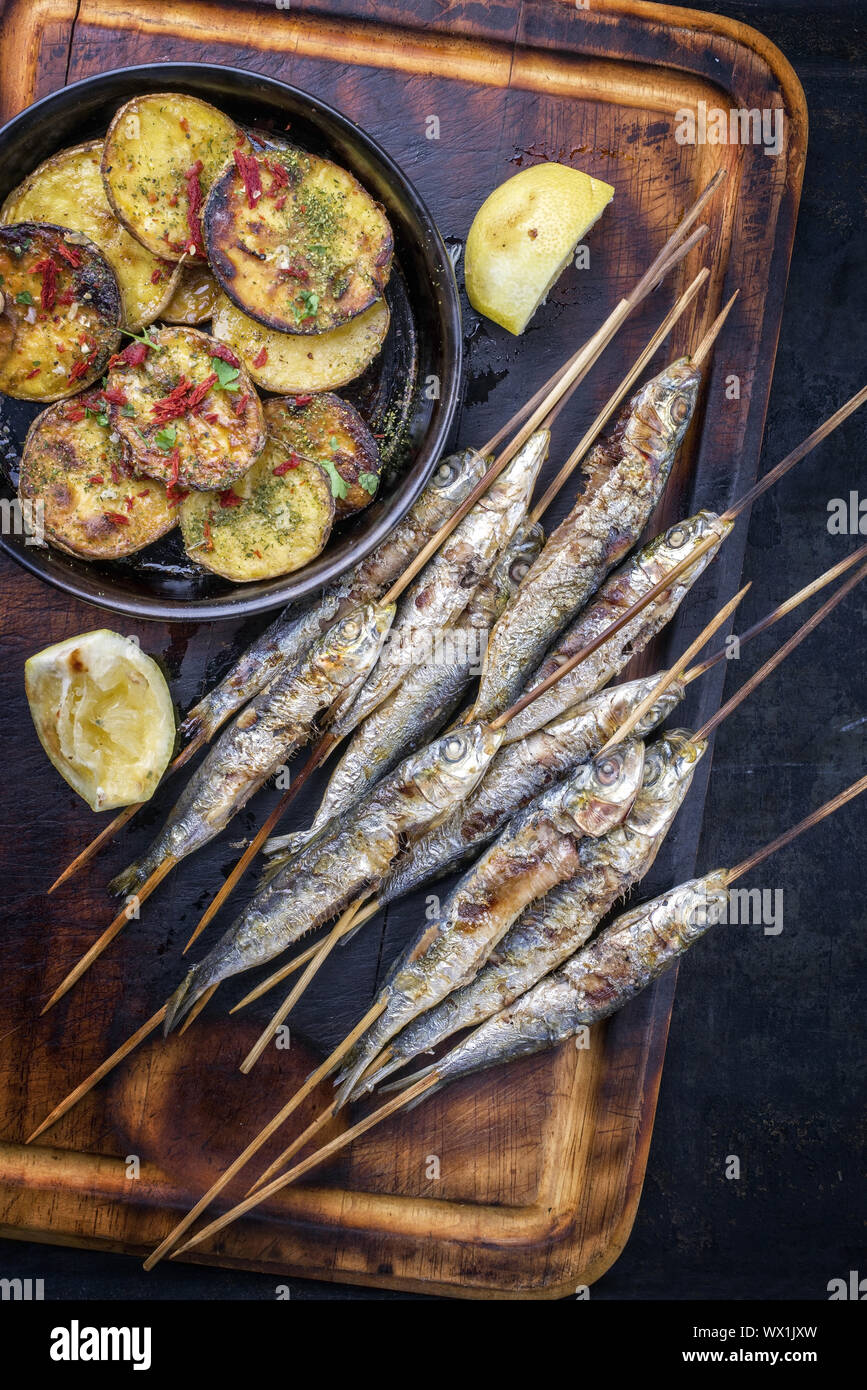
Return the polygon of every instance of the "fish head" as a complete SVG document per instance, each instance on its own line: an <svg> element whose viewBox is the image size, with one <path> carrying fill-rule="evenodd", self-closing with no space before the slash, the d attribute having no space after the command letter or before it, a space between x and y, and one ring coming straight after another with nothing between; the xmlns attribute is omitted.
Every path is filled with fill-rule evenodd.
<svg viewBox="0 0 867 1390"><path fill-rule="evenodd" d="M703 510L692 516L674 524L654 539L642 554L642 568L655 583L685 558L709 537L715 537L718 544L699 557L697 564L703 569L734 524L709 510ZM681 583L685 580L688 570L681 578Z"/></svg>
<svg viewBox="0 0 867 1390"><path fill-rule="evenodd" d="M701 378L701 371L687 357L678 359L665 368L647 386L646 393L675 451L682 440L693 414Z"/></svg>
<svg viewBox="0 0 867 1390"><path fill-rule="evenodd" d="M672 906L672 916L682 927L684 932L695 931L702 932L723 919L729 900L725 869L716 871L689 881L672 890L669 896Z"/></svg>
<svg viewBox="0 0 867 1390"><path fill-rule="evenodd" d="M497 561L493 571L493 576L498 588L503 591L507 599L514 593L541 552L545 542L544 530L539 522L532 522L527 519L520 524L506 547Z"/></svg>
<svg viewBox="0 0 867 1390"><path fill-rule="evenodd" d="M644 743L639 739L631 738L582 766L567 782L561 805L579 832L597 838L605 834L624 821L632 806L642 783L644 763Z"/></svg>
<svg viewBox="0 0 867 1390"><path fill-rule="evenodd" d="M396 603L384 605L368 604L354 610L332 625L326 634L316 658L316 664L324 676L335 686L342 689L366 678L377 660L396 613Z"/></svg>
<svg viewBox="0 0 867 1390"><path fill-rule="evenodd" d="M451 503L456 508L470 493L485 473L492 459L483 457L476 449L467 449L455 454L447 456L440 460L432 473L428 487L443 503Z"/></svg>
<svg viewBox="0 0 867 1390"><path fill-rule="evenodd" d="M669 825L673 815L682 802L689 788L696 767L707 748L706 740L695 741L686 730L672 730L665 733L646 749L642 783L627 821L631 830L650 836L658 834Z"/></svg>
<svg viewBox="0 0 867 1390"><path fill-rule="evenodd" d="M607 688L598 695L608 697L612 724L615 729L624 723L643 700L647 698L659 682L659 673ZM634 736L642 738L666 720L684 697L686 688L682 680L675 679L659 694L654 703L634 729Z"/></svg>
<svg viewBox="0 0 867 1390"><path fill-rule="evenodd" d="M502 742L504 735L503 730L492 730L482 722L455 726L430 744L418 754L419 765L415 775L427 798L448 812L468 795L481 779Z"/></svg>

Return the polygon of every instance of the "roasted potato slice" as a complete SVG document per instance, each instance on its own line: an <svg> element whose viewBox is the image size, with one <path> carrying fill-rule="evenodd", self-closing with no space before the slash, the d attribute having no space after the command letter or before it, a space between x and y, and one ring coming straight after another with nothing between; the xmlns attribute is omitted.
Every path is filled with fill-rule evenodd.
<svg viewBox="0 0 867 1390"><path fill-rule="evenodd" d="M349 383L362 373L379 352L388 331L390 315L384 298L347 323L318 335L299 336L276 332L244 314L224 295L220 295L212 316L211 334L230 346L243 361L254 381L263 388L280 394L327 391Z"/></svg>
<svg viewBox="0 0 867 1390"><path fill-rule="evenodd" d="M352 319L381 297L391 269L394 237L384 212L348 171L325 159L290 147L252 155L238 149L214 182L204 207L203 222L208 259L216 278L230 299L245 313L276 331L305 335L322 333Z"/></svg>
<svg viewBox="0 0 867 1390"><path fill-rule="evenodd" d="M164 327L148 334L148 343L135 342L111 361L107 391L113 424L128 445L138 471L166 482L170 486L225 490L251 467L266 443L261 403L245 370L231 351L203 332L189 327Z"/></svg>
<svg viewBox="0 0 867 1390"><path fill-rule="evenodd" d="M43 411L32 424L25 440L20 471L19 494L22 500L41 503L46 541L62 550L93 560L113 560L132 554L166 534L178 523L178 507L170 503L164 486L160 482L134 477L123 442L110 424L104 400L94 393L56 404Z"/></svg>
<svg viewBox="0 0 867 1390"><path fill-rule="evenodd" d="M270 438L261 456L234 488L221 492L191 492L181 505L181 527L188 555L209 570L235 582L248 582L275 577L301 568L319 554L327 542L335 516L334 503L326 474L316 463L290 455L279 440Z"/></svg>
<svg viewBox="0 0 867 1390"><path fill-rule="evenodd" d="M123 303L123 325L134 333L155 320L171 297L179 272L175 263L152 254L125 230L116 217L106 197L100 170L103 142L96 140L63 150L40 165L9 195L0 211L2 223L25 221L45 222L83 233L102 251L117 275Z"/></svg>
<svg viewBox="0 0 867 1390"><path fill-rule="evenodd" d="M278 438L292 455L317 461L328 476L335 502L337 519L341 520L369 505L378 488L381 465L376 442L361 417L352 405L331 393L270 399L264 406L266 426L269 438Z"/></svg>
<svg viewBox="0 0 867 1390"><path fill-rule="evenodd" d="M195 325L211 319L218 301L223 297L209 269L200 263L184 263L180 270L179 279L168 302L162 310L160 317L166 322L172 324Z"/></svg>
<svg viewBox="0 0 867 1390"><path fill-rule="evenodd" d="M201 99L178 93L157 93L134 98L116 112L105 138L102 161L102 176L107 196L119 221L153 254L175 261L188 254L204 259L200 211L213 180L236 148L247 152L251 147L245 135L226 115Z"/></svg>
<svg viewBox="0 0 867 1390"><path fill-rule="evenodd" d="M101 251L83 234L44 223L22 222L0 227L0 290L4 299L0 317L0 342L7 345L0 355L0 391L19 399L48 402L66 398L91 385L101 374L120 340L121 296L116 275Z"/></svg>

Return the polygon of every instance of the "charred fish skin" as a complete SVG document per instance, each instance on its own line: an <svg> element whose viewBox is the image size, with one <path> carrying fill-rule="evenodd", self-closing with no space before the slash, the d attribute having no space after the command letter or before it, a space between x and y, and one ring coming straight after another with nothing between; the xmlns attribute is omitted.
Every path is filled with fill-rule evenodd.
<svg viewBox="0 0 867 1390"><path fill-rule="evenodd" d="M558 969L501 1012L485 1022L435 1065L443 1084L462 1076L549 1048L574 1036L580 1028L602 1020L622 1007L678 960L709 928L724 918L728 900L725 871L720 870L683 884L656 899L623 915ZM418 1077L406 1077L405 1085Z"/></svg>
<svg viewBox="0 0 867 1390"><path fill-rule="evenodd" d="M565 519L555 530L492 634L472 717L491 719L515 702L527 678L544 657L545 651L584 605L607 574L637 542L663 492L677 452L693 414L701 377L700 370L684 357L671 364L639 390L625 406L609 436L595 445L586 464L586 487Z"/></svg>
<svg viewBox="0 0 867 1390"><path fill-rule="evenodd" d="M647 749L642 786L626 819L601 838L584 840L578 847L578 867L573 878L527 908L495 948L476 977L405 1028L390 1044L388 1062L365 1080L369 1090L420 1053L432 1050L455 1032L476 1026L508 1005L570 957L586 942L608 910L647 874L691 786L695 769L706 749L706 742L695 743L687 734L675 730ZM352 1099L363 1093L359 1086Z"/></svg>
<svg viewBox="0 0 867 1390"><path fill-rule="evenodd" d="M264 688L288 663L294 664L337 618L345 615L352 607L376 601L435 533L445 523L481 479L490 461L471 449L441 460L417 502L375 550L345 575L329 584L318 597L292 602L237 660L226 676L189 711L180 728L187 737L200 734L209 740L228 718Z"/></svg>
<svg viewBox="0 0 867 1390"><path fill-rule="evenodd" d="M508 820L554 782L590 757L595 755L659 681L655 674L597 692L556 721L521 740L500 749L476 791L446 821L410 843L389 872L377 895L382 906L459 866L471 854L491 841ZM665 721L686 693L683 683L676 680L663 692L635 729L634 736L642 739Z"/></svg>
<svg viewBox="0 0 867 1390"><path fill-rule="evenodd" d="M284 864L340 816L407 755L435 736L457 709L477 670L486 635L542 544L542 527L526 522L520 525L490 576L477 587L464 613L444 636L429 661L410 671L405 681L357 728L329 781L314 820L306 830L270 839L264 851Z"/></svg>
<svg viewBox="0 0 867 1390"><path fill-rule="evenodd" d="M180 860L215 837L268 778L310 737L315 718L347 690L359 686L376 662L395 614L395 604L384 606L367 605L335 623L301 659L261 693L229 726L192 776L151 848L109 884L110 890L122 894L134 891L168 855Z"/></svg>
<svg viewBox="0 0 867 1390"><path fill-rule="evenodd" d="M447 815L476 785L501 743L503 733L475 723L452 731L403 761L396 770L377 784L338 833L311 844L285 869L262 888L205 958L193 967L170 1000L165 1023L167 1034L211 985L273 959L293 943L334 916L381 880L403 837Z"/></svg>
<svg viewBox="0 0 867 1390"><path fill-rule="evenodd" d="M629 623L508 723L506 743L512 743L548 723L613 679L634 655L640 652L673 616L686 594L711 562L734 523L713 513L703 510L687 520L675 524L635 554L609 576L597 594L555 644L526 687L534 689L595 638L604 633L615 618L650 589L710 536L716 543Z"/></svg>
<svg viewBox="0 0 867 1390"><path fill-rule="evenodd" d="M525 517L535 482L547 454L550 435L546 429L534 433L435 553L402 598L386 652L351 708L334 724L334 732L341 737L353 731L405 678L408 668L423 658L423 650L435 633L452 625L466 608L474 590L490 572L500 554Z"/></svg>
<svg viewBox="0 0 867 1390"><path fill-rule="evenodd" d="M387 1004L352 1050L339 1077L338 1105L347 1099L388 1042L413 1019L471 980L527 905L578 872L578 841L585 835L603 835L626 817L641 784L644 764L643 743L631 740L592 763L580 768L560 785L550 789L516 817L454 888L438 915L392 967L383 994Z"/></svg>

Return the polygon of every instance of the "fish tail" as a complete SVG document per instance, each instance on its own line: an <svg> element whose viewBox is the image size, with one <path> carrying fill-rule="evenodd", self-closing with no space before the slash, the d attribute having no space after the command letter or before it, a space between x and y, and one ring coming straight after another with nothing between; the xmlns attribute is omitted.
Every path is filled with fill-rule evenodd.
<svg viewBox="0 0 867 1390"><path fill-rule="evenodd" d="M279 853L292 858L307 844L311 837L311 832L306 830L273 837L266 841L264 848L264 853L269 856Z"/></svg>
<svg viewBox="0 0 867 1390"><path fill-rule="evenodd" d="M364 1077L363 1081L354 1089L349 1098L353 1103L378 1087L381 1081L405 1065L406 1059L401 1055L388 1055L384 1053L379 1055L383 1058L382 1063L373 1074Z"/></svg>
<svg viewBox="0 0 867 1390"><path fill-rule="evenodd" d="M108 892L124 898L141 887L154 871L163 861L166 855L162 852L154 852L153 848L139 859L134 861L111 880L108 886Z"/></svg>
<svg viewBox="0 0 867 1390"><path fill-rule="evenodd" d="M362 1076L380 1056L381 1044L375 1035L366 1039L355 1059L346 1065L336 1078L335 1085L339 1087L335 1100L335 1105L338 1110L351 1098ZM366 1078L363 1087L359 1087L359 1093L363 1093L371 1089Z"/></svg>
<svg viewBox="0 0 867 1390"><path fill-rule="evenodd" d="M263 865L258 883L257 892L267 887L273 880L295 857L291 852L282 850L275 853L270 854Z"/></svg>
<svg viewBox="0 0 867 1390"><path fill-rule="evenodd" d="M211 982L207 972L201 970L202 963L191 968L181 983L168 1000L167 1011L163 1027L164 1036L168 1036L190 1011L199 998L205 993Z"/></svg>

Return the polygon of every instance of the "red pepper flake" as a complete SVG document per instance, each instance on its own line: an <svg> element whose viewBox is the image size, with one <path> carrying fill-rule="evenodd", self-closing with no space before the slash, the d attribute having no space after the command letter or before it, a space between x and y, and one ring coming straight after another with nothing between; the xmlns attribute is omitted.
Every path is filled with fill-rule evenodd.
<svg viewBox="0 0 867 1390"><path fill-rule="evenodd" d="M281 194L278 198L275 199L275 210L282 211L287 199L285 194Z"/></svg>
<svg viewBox="0 0 867 1390"><path fill-rule="evenodd" d="M138 498L147 498L150 494L150 489L145 489L137 493L136 496Z"/></svg>
<svg viewBox="0 0 867 1390"><path fill-rule="evenodd" d="M217 373L211 373L195 387L184 374L170 394L152 404L151 410L158 423L162 424L198 411L211 388L217 380Z"/></svg>
<svg viewBox="0 0 867 1390"><path fill-rule="evenodd" d="M211 413L204 414L202 418L209 424L216 425L220 423L220 416L214 412L209 412Z"/></svg>
<svg viewBox="0 0 867 1390"><path fill-rule="evenodd" d="M57 296L57 267L55 262L47 255L35 263L32 273L41 273L42 278L40 304L42 309L47 312L53 310Z"/></svg>
<svg viewBox="0 0 867 1390"><path fill-rule="evenodd" d="M128 399L126 394L122 388L118 387L102 388L98 394L105 401L112 404L123 405L128 403Z"/></svg>
<svg viewBox="0 0 867 1390"><path fill-rule="evenodd" d="M182 130L187 134L189 134L189 125L188 121L186 117L179 118L179 124Z"/></svg>
<svg viewBox="0 0 867 1390"><path fill-rule="evenodd" d="M178 206L179 200L178 192L174 192L170 194L167 200L169 206L174 207Z"/></svg>
<svg viewBox="0 0 867 1390"><path fill-rule="evenodd" d="M109 360L108 364L109 368L120 365L121 366L139 367L145 362L149 349L149 344L134 342L126 347L122 352L113 355Z"/></svg>
<svg viewBox="0 0 867 1390"><path fill-rule="evenodd" d="M66 419L71 422L76 423L80 422L85 419L85 412L83 408L78 406L68 408L66 415Z"/></svg>
<svg viewBox="0 0 867 1390"><path fill-rule="evenodd" d="M235 493L231 487L218 493L218 499L222 509L240 506L243 499Z"/></svg>
<svg viewBox="0 0 867 1390"><path fill-rule="evenodd" d="M67 381L70 383L80 379L90 368L97 355L95 350L87 357L82 357L74 363L67 376Z"/></svg>
<svg viewBox="0 0 867 1390"><path fill-rule="evenodd" d="M132 511L134 504L134 497L127 495L124 500L125 500L126 509L128 513Z"/></svg>
<svg viewBox="0 0 867 1390"><path fill-rule="evenodd" d="M100 474L101 475L94 475L90 476L88 480L90 484L95 485L100 485L104 483L104 476Z"/></svg>
<svg viewBox="0 0 867 1390"><path fill-rule="evenodd" d="M303 395L298 395L293 398L293 403L295 407L304 407L311 403L313 399L313 395L308 393Z"/></svg>
<svg viewBox="0 0 867 1390"><path fill-rule="evenodd" d="M189 489L184 489L173 483L166 487L166 499L169 505L173 507L179 505L189 494Z"/></svg>
<svg viewBox="0 0 867 1390"><path fill-rule="evenodd" d="M148 201L151 205L155 205L158 200L158 196L156 191L152 190L147 193Z"/></svg>
<svg viewBox="0 0 867 1390"><path fill-rule="evenodd" d="M155 285L161 282L165 273L160 268L154 270L150 278L150 282Z"/></svg>
<svg viewBox="0 0 867 1390"><path fill-rule="evenodd" d="M262 555L261 551L257 548L254 548L254 552L253 552L260 560L262 559Z"/></svg>
<svg viewBox="0 0 867 1390"><path fill-rule="evenodd" d="M180 461L180 455L179 448L175 447L169 457L168 463L169 465L169 489L176 487L178 480Z"/></svg>
<svg viewBox="0 0 867 1390"><path fill-rule="evenodd" d="M187 222L191 235L191 239L197 254L204 256L204 247L199 214L203 205L203 194L201 186L200 177L203 167L203 162L199 158L195 163L184 175L187 191L187 208L186 212Z"/></svg>
<svg viewBox="0 0 867 1390"><path fill-rule="evenodd" d="M264 161L265 166L272 175L274 179L274 186L285 187L287 186L289 179L288 171L284 165L278 161L266 159ZM273 186L270 192L274 192Z"/></svg>
<svg viewBox="0 0 867 1390"><path fill-rule="evenodd" d="M211 529L211 519L213 514L210 510L203 524L203 537L205 544L205 549L209 551L213 551L214 545Z"/></svg>
<svg viewBox="0 0 867 1390"><path fill-rule="evenodd" d="M237 400L233 402L232 407L233 413L238 417L244 414L247 403L250 398L250 393L245 392L239 396Z"/></svg>
<svg viewBox="0 0 867 1390"><path fill-rule="evenodd" d="M299 467L301 460L297 454L291 453L287 459L273 468L272 473L276 476L283 476L289 471Z"/></svg>
<svg viewBox="0 0 867 1390"><path fill-rule="evenodd" d="M268 354L267 349L264 345L257 355L252 361L252 365L257 368L265 366L268 360Z"/></svg>
<svg viewBox="0 0 867 1390"><path fill-rule="evenodd" d="M121 513L105 511L103 514L109 521L116 525L120 525L125 526L129 525L129 517Z"/></svg>
<svg viewBox="0 0 867 1390"><path fill-rule="evenodd" d="M285 277L293 278L301 281L305 281L309 280L309 272L304 268L291 263L280 268L280 274Z"/></svg>
<svg viewBox="0 0 867 1390"><path fill-rule="evenodd" d="M306 205L299 205L299 211L303 214L307 213L306 212Z"/></svg>
<svg viewBox="0 0 867 1390"><path fill-rule="evenodd" d="M117 465L113 461L110 465L111 478L113 483L118 483L120 480L120 473Z"/></svg>
<svg viewBox="0 0 867 1390"><path fill-rule="evenodd" d="M239 127L236 131L236 136L235 145L239 146L246 142L246 137L243 131Z"/></svg>
<svg viewBox="0 0 867 1390"><path fill-rule="evenodd" d="M233 153L235 163L247 196L248 208L253 209L262 194L262 189L259 165L254 155L249 155L236 148Z"/></svg>
<svg viewBox="0 0 867 1390"><path fill-rule="evenodd" d="M29 380L38 375L41 369L38 365L25 375L24 380Z"/></svg>
<svg viewBox="0 0 867 1390"><path fill-rule="evenodd" d="M69 287L57 296L56 304L62 306L69 306L74 302L75 296L73 289Z"/></svg>
<svg viewBox="0 0 867 1390"><path fill-rule="evenodd" d="M210 349L210 355L226 362L235 368L239 368L241 364L237 356L226 346L222 344L218 344Z"/></svg>
<svg viewBox="0 0 867 1390"><path fill-rule="evenodd" d="M56 245L57 252L68 264L74 268L78 268L81 264L82 260L82 255L80 249L70 245L63 241L59 241Z"/></svg>

